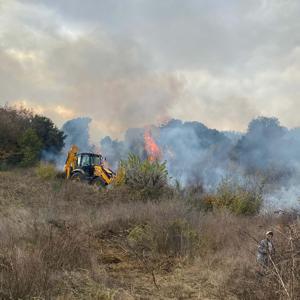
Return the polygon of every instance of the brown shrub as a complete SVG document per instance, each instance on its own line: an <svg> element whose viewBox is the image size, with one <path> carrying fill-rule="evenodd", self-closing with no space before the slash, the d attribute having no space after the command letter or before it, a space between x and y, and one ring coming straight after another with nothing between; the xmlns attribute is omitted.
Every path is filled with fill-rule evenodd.
<svg viewBox="0 0 300 300"><path fill-rule="evenodd" d="M139 225L135 226L129 233L128 238L129 243L135 251L149 251L152 256L162 255L186 257L193 256L198 248L199 242L198 233L188 224L186 220L178 219L168 223L148 224L143 226Z"/></svg>
<svg viewBox="0 0 300 300"><path fill-rule="evenodd" d="M59 278L63 272L68 270L73 271L85 269L91 270L94 259L94 255L93 250L88 243L86 237L76 230L54 224L46 226L43 224L36 224L33 228L27 229L26 235L20 238L13 232L18 228L11 228L10 239L1 245L0 250L1 259L0 272L0 280L2 295L1 299L26 299L30 297L46 297L55 295L60 285Z"/></svg>
<svg viewBox="0 0 300 300"><path fill-rule="evenodd" d="M31 297L47 296L47 292L50 287L50 279L41 258L41 254L40 249L22 249L15 246L6 248L2 248L0 254L1 265L0 266L0 279L1 289L0 293L1 299L25 299Z"/></svg>

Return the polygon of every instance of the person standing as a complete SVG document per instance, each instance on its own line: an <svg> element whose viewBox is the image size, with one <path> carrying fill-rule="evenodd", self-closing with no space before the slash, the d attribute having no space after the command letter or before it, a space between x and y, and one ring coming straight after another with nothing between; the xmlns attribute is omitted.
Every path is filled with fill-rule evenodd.
<svg viewBox="0 0 300 300"><path fill-rule="evenodd" d="M275 249L272 239L273 241L273 233L272 231L268 231L267 233L266 231L266 238L261 241L258 246L257 253L257 262L262 266L265 268L269 266L270 266L270 258L272 258L275 254Z"/></svg>

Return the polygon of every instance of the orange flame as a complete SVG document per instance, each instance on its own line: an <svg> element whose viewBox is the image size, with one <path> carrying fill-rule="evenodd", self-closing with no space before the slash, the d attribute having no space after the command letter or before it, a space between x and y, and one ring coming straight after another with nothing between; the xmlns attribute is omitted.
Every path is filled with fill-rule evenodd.
<svg viewBox="0 0 300 300"><path fill-rule="evenodd" d="M152 135L152 133L150 129L148 127L146 130L145 128L144 137L145 149L147 153L149 162L150 161L153 162L160 159L161 155L161 151L159 147L156 143Z"/></svg>

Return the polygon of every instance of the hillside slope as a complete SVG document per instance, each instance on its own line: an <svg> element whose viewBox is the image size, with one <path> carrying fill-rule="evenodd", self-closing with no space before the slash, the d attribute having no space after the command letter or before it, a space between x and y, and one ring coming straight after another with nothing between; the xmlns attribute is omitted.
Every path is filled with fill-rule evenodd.
<svg viewBox="0 0 300 300"><path fill-rule="evenodd" d="M151 202L145 202L135 199L123 188L118 188L99 191L88 185L70 182L59 179L44 180L38 177L33 170L0 172L0 232L1 236L0 253L0 299L88 299L276 299L286 294L273 272L263 277L258 275L255 260L256 243L250 238L260 239L269 227L284 234L275 233L278 259L289 247L285 241L284 233L288 236L288 225L293 225L295 236L299 231L299 225L292 216L278 217L262 216L245 218L219 212L207 214L189 210L183 200L176 196ZM293 289L295 298L300 295L295 280ZM284 283L290 279L283 274ZM300 268L297 261L294 268Z"/></svg>

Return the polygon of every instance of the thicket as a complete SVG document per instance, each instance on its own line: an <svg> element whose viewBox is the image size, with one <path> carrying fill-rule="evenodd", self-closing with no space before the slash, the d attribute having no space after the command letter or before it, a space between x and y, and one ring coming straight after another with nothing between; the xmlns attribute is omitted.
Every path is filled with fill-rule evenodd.
<svg viewBox="0 0 300 300"><path fill-rule="evenodd" d="M31 111L24 108L20 108L5 106L0 107L0 169L10 165L21 166L30 166L38 162L41 157L42 152L58 153L64 147L64 133L57 128L49 118L35 114Z"/></svg>
<svg viewBox="0 0 300 300"><path fill-rule="evenodd" d="M157 199L168 190L168 173L167 168L165 162L143 160L136 155L130 154L126 160L121 160L117 180L117 185L125 185L133 192L137 192L142 199L152 198L153 199Z"/></svg>
<svg viewBox="0 0 300 300"><path fill-rule="evenodd" d="M236 215L253 216L258 214L263 203L263 186L250 180L246 180L243 182L239 182L229 179L224 179L217 187L214 191L207 192L201 185L188 188L185 191L184 196L191 210L195 209L201 211L206 212L227 211Z"/></svg>

